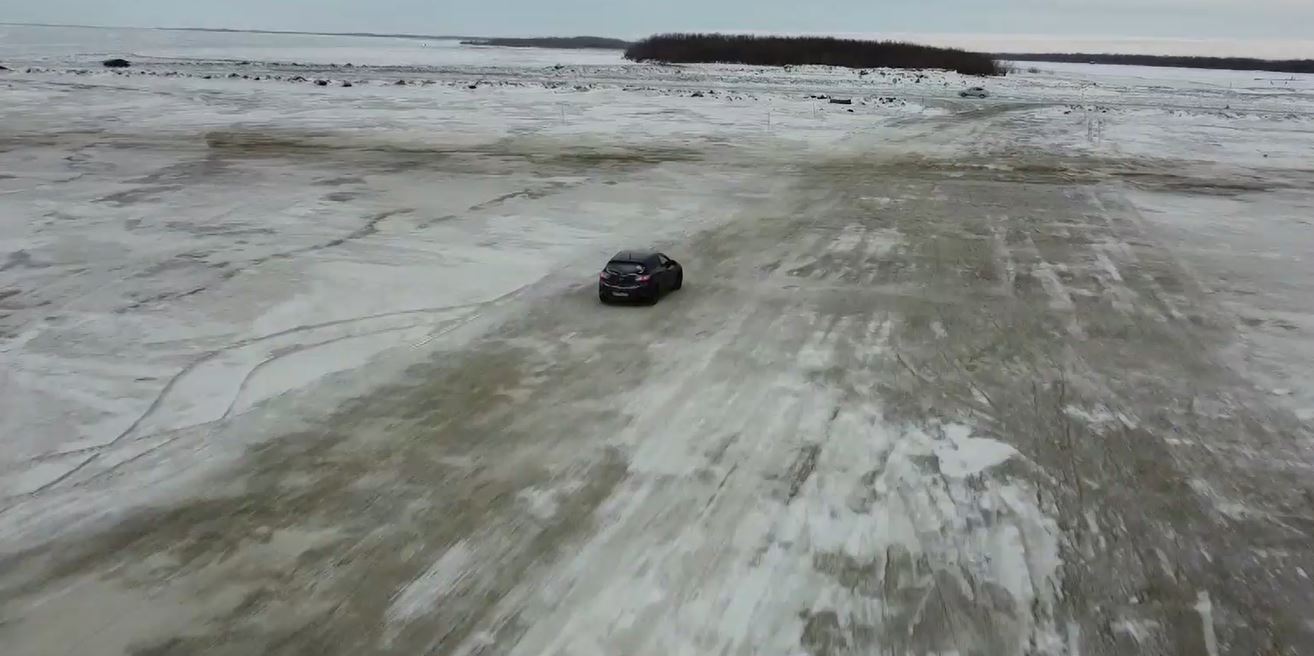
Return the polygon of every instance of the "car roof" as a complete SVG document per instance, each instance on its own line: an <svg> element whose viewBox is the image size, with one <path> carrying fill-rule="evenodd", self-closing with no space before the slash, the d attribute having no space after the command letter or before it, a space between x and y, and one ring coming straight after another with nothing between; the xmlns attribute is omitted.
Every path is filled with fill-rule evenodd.
<svg viewBox="0 0 1314 656"><path fill-rule="evenodd" d="M645 250L624 250L619 252L610 259L614 262L632 262L639 263L649 260L657 255L657 251Z"/></svg>

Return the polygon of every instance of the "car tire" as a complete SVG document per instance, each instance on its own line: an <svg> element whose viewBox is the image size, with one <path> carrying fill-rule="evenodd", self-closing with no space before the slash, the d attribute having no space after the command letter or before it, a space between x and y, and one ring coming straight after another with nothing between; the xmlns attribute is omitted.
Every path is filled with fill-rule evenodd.
<svg viewBox="0 0 1314 656"><path fill-rule="evenodd" d="M598 293L599 300L602 304L607 305L611 305L611 297L603 291Z"/></svg>
<svg viewBox="0 0 1314 656"><path fill-rule="evenodd" d="M675 283L672 290L678 290L682 289L683 281L683 275L682 271L677 274L677 277Z"/></svg>

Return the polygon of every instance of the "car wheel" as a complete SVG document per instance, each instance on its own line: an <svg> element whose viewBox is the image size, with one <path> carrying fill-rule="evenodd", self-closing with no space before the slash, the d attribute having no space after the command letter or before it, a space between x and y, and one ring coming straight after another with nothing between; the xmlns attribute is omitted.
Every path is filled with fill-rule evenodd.
<svg viewBox="0 0 1314 656"><path fill-rule="evenodd" d="M678 290L682 289L683 280L683 276L682 271L677 274L677 277L675 283L673 287L674 290Z"/></svg>
<svg viewBox="0 0 1314 656"><path fill-rule="evenodd" d="M605 305L610 304L611 300L610 296L604 292L600 291L598 295L600 302Z"/></svg>

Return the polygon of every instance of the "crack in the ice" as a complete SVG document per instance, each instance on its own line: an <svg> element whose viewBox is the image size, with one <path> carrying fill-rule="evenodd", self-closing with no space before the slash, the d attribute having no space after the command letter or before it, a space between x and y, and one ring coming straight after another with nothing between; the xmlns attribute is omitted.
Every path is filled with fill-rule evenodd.
<svg viewBox="0 0 1314 656"><path fill-rule="evenodd" d="M316 244L261 258L253 262L253 266L272 259L289 258L300 254L318 251L343 245L348 242L360 239L377 233L379 224L385 220L394 216L408 214L414 211L412 208L390 210L376 214L368 219L364 225L342 237L336 238L320 244Z"/></svg>
<svg viewBox="0 0 1314 656"><path fill-rule="evenodd" d="M577 186L581 183L568 183L554 182L549 184L544 188L528 188L504 194L468 207L464 212L469 213L482 211L507 201L519 198L539 199L571 187ZM416 227L420 229L426 229L438 223L458 218L460 214L448 214L420 222Z"/></svg>
<svg viewBox="0 0 1314 656"><path fill-rule="evenodd" d="M220 418L212 421L220 421L230 418L236 406L245 392L250 381L264 368L286 357L347 340L373 336L413 329L433 324L419 323L403 326L391 327L362 333L345 335L320 342L297 345L287 350L262 361L250 369L239 384L238 388L226 410ZM443 331L438 334L444 334L448 331Z"/></svg>
<svg viewBox="0 0 1314 656"><path fill-rule="evenodd" d="M206 353L186 366L171 378L147 409L126 429L102 448L112 447L134 432L143 422L159 410L164 400L182 378L201 365L229 351L277 338L317 329L389 317L442 312L481 307L498 302L518 292L517 290L500 297L486 301L460 305L418 309L370 315L301 326L257 337L239 341L224 347ZM473 319L475 315L468 318Z"/></svg>
<svg viewBox="0 0 1314 656"><path fill-rule="evenodd" d="M202 286L183 292L162 294L149 298L140 300L115 311L120 313L139 309L145 306L165 301L177 300L195 295L203 292L207 290L209 286Z"/></svg>
<svg viewBox="0 0 1314 656"><path fill-rule="evenodd" d="M426 325L422 323L346 336L303 347L263 362L247 374L224 415L218 418L185 426L173 428L134 438L138 441L173 433L177 434L171 438L109 468L96 474L85 482L94 481L181 439L184 431L214 424L245 414L245 413L232 414L246 384L257 369L281 357L354 337L364 337L420 327ZM71 455L91 453L92 455L74 469L35 490L9 498L27 498L34 497L64 482L97 460L107 451L115 447L158 407L158 403L168 392L172 384L172 379L150 409L126 431L104 445L33 458L32 462L41 462ZM183 370L173 380L180 378L195 367L227 350L251 344L247 343L212 352ZM454 325L438 334L446 334L475 319L478 314L454 320ZM461 308L465 305L426 311L438 311ZM500 297L491 301L472 305L482 305L495 302L506 297ZM14 506L10 506L0 510L1 516ZM327 326L352 320L344 320L340 322L330 322ZM419 311L409 311L395 314L407 314ZM279 335L275 334L260 339L267 339ZM365 317L357 320L362 320L379 317ZM307 329L323 326L312 326Z"/></svg>
<svg viewBox="0 0 1314 656"><path fill-rule="evenodd" d="M36 489L21 495L14 496L31 497L37 495L44 491L57 485L68 479L82 470L101 455L97 453L89 457L77 466L53 480L44 484Z"/></svg>
<svg viewBox="0 0 1314 656"><path fill-rule="evenodd" d="M179 380L199 366L228 351L276 338L316 329L388 317L441 312L484 307L497 303L519 293L518 289L493 299L474 303L436 308L428 308L372 315L303 326L237 342L226 347L209 352L186 366L168 382L142 415L112 440L102 445L57 454L35 457L32 461L45 461L64 456L89 453L94 454L75 469L36 490L17 496L24 497L33 497L65 481L98 459L104 452L114 448L130 435L147 419L161 408L164 401ZM86 482L93 481L180 439L183 431L213 424L244 414L232 414L233 404L240 397L236 396L222 417L181 427L172 428L142 436L134 439L143 440L172 433L179 433L170 439L95 475ZM469 323L482 315L476 312L454 320L454 324L438 334L446 334ZM332 341L418 327L426 324L421 323L402 328L388 329L339 338ZM14 506L0 510L1 516ZM249 371L243 385L250 376Z"/></svg>
<svg viewBox="0 0 1314 656"><path fill-rule="evenodd" d="M710 497L704 506L704 511L706 511L720 495L727 483L729 479L739 467L739 463L737 462L733 464L722 478L716 489Z"/></svg>
<svg viewBox="0 0 1314 656"><path fill-rule="evenodd" d="M931 381L926 378L909 364L902 356L902 354L896 352L895 355L897 361L910 373L924 384L928 385L932 385Z"/></svg>
<svg viewBox="0 0 1314 656"><path fill-rule="evenodd" d="M799 494L802 487L815 470L821 448L820 444L810 444L803 447L800 451L799 456L791 466L788 478L789 482L789 488L785 501L785 505L789 505Z"/></svg>
<svg viewBox="0 0 1314 656"><path fill-rule="evenodd" d="M379 224L391 217L412 212L412 209L395 209L377 214L369 218L364 225L343 236L325 242L265 256L248 261L240 268L225 271L220 277L224 280L231 279L243 270L257 266L274 259L286 259L302 254L336 247L377 233ZM121 313L140 309L146 306L165 301L173 301L192 296L209 290L208 284L183 292L162 294L137 301L116 310Z"/></svg>
<svg viewBox="0 0 1314 656"><path fill-rule="evenodd" d="M272 260L281 259L289 259L302 254L314 252L336 247L377 233L379 224L386 220L395 216L411 213L415 210L409 208L391 210L379 213L369 217L364 225L341 237L337 237L326 242L297 248L290 250L257 257L243 262L228 262L219 266L239 265L224 272L221 277L225 280L230 279L245 270L260 266Z"/></svg>

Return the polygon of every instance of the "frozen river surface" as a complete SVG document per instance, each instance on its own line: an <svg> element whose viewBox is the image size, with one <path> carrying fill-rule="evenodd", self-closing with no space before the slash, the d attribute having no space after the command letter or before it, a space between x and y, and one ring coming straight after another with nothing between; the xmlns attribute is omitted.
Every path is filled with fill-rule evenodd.
<svg viewBox="0 0 1314 656"><path fill-rule="evenodd" d="M3 28L0 81L0 645L5 656L215 654L797 654L1314 655L1314 153L1314 79L1271 74L1051 65L984 82L941 73L624 64L616 54L490 49L424 41ZM601 307L594 288L597 269L615 250L656 246L685 263L687 286L654 307ZM112 54L135 59L126 72L98 68ZM957 91L981 83L993 97L963 101Z"/></svg>

